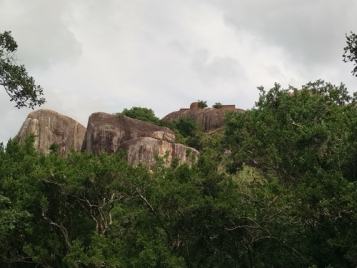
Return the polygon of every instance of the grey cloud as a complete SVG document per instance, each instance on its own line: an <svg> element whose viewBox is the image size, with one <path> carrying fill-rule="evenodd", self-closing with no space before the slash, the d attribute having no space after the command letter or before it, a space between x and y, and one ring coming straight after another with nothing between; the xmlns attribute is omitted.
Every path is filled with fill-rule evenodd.
<svg viewBox="0 0 357 268"><path fill-rule="evenodd" d="M66 1L53 1L40 0L28 2L17 0L12 0L12 8L17 8L16 12L17 22L13 24L14 16L6 16L7 11L6 7L1 9L0 14L2 21L0 28L2 32L6 30L11 32L19 47L17 55L18 63L23 64L29 69L45 69L59 61L70 61L76 59L81 53L81 45L69 27L71 18L68 11L69 7Z"/></svg>
<svg viewBox="0 0 357 268"><path fill-rule="evenodd" d="M264 67L269 76L274 77L279 77L277 76L281 75L281 71L279 67L277 66L273 66L272 65L265 67L263 65L263 69Z"/></svg>
<svg viewBox="0 0 357 268"><path fill-rule="evenodd" d="M355 79L350 74L350 67L341 60L342 49L345 43L344 34L357 25L355 0L326 0L322 1L292 0L211 0L177 1L109 0L104 3L96 0L34 0L30 1L16 0L0 0L0 31L11 30L19 46L18 57L38 83L43 86L47 102L44 108L53 109L70 116L84 124L91 113L96 111L115 112L134 106L151 107L159 117L182 107L186 107L193 101L204 99L211 105L218 101L244 108L251 108L257 98L256 86L264 85L267 89L277 82L286 87L289 82L296 87L318 77L337 84L343 80L355 86ZM0 132L0 138L16 134L29 110L17 111L6 97L0 96L0 122L7 127ZM345 73L349 80L340 74Z"/></svg>
<svg viewBox="0 0 357 268"><path fill-rule="evenodd" d="M189 52L188 45L181 41L177 40L171 40L167 45L167 47L171 49L177 53L181 56L189 56L192 54Z"/></svg>
<svg viewBox="0 0 357 268"><path fill-rule="evenodd" d="M333 0L304 1L298 0L278 0L270 1L262 0L220 1L210 1L221 8L224 12L224 20L226 24L236 29L238 34L242 32L247 32L254 35L263 41L261 45L269 45L281 47L297 62L305 64L327 64L341 59L342 51L345 40L344 34L355 27L357 23L357 18L355 15L357 11L357 6L356 1L350 0L344 0L337 2Z"/></svg>
<svg viewBox="0 0 357 268"><path fill-rule="evenodd" d="M0 87L0 115L1 121L0 119L1 124L0 133L0 142L6 144L8 140L16 135L20 128L28 113L32 111L31 109L16 109L13 102L10 102L10 99L4 90Z"/></svg>
<svg viewBox="0 0 357 268"><path fill-rule="evenodd" d="M239 78L246 78L245 70L243 69L238 60L230 57L220 57L216 56L211 61L209 58L210 55L208 51L202 49L198 50L194 56L190 65L191 69L199 76L201 80L204 85L211 85L218 81L225 81L234 79Z"/></svg>

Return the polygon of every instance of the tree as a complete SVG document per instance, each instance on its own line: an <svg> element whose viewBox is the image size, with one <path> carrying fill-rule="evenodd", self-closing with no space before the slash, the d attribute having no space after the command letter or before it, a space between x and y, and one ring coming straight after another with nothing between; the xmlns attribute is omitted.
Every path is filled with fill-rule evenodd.
<svg viewBox="0 0 357 268"><path fill-rule="evenodd" d="M148 174L143 167L132 168L126 161L126 155L122 152L111 155L103 154L97 155L73 152L66 158L60 157L54 149L48 156L39 155L33 147L34 136L26 140L24 145L19 144L15 141L10 141L5 148L0 144L0 267L101 267L105 263L110 267L129 267L122 262L130 261L130 256L126 257L125 252L132 239L132 226L135 225L136 202L132 208L129 201L138 199L136 191L140 182L140 189L144 190Z"/></svg>
<svg viewBox="0 0 357 268"><path fill-rule="evenodd" d="M194 118L190 117L182 117L177 120L172 122L172 123L171 129L178 132L176 135L177 141L185 144L198 150L202 149L201 144L201 140L204 134L203 126L202 125L197 123ZM181 140L180 136L182 136Z"/></svg>
<svg viewBox="0 0 357 268"><path fill-rule="evenodd" d="M211 107L218 109L222 108L223 105L219 102L217 102Z"/></svg>
<svg viewBox="0 0 357 268"><path fill-rule="evenodd" d="M343 84L336 86L320 80L306 85L301 90L291 87L287 90L283 89L277 84L267 92L260 88L260 97L254 109L245 113L229 113L226 130L226 144L231 148L237 164L251 163L266 171L272 172L284 182L293 182L299 180L305 173L320 167L325 169L332 168L339 171L342 166L337 165L349 166L350 155L353 148L347 145L353 132L350 128L354 122L355 105L350 104L352 100Z"/></svg>
<svg viewBox="0 0 357 268"><path fill-rule="evenodd" d="M346 33L347 45L344 49L343 60L345 62L352 62L355 67L354 67L352 71L351 70L352 75L357 76L357 35L354 33L352 31L350 35L347 35Z"/></svg>
<svg viewBox="0 0 357 268"><path fill-rule="evenodd" d="M202 126L198 125L194 118L190 117L182 117L175 121L174 122L174 126L183 137L186 138L190 136L193 136L195 131L200 130L202 130Z"/></svg>
<svg viewBox="0 0 357 268"><path fill-rule="evenodd" d="M6 92L10 97L10 101L14 101L16 103L15 107L20 108L25 107L34 108L34 106L39 105L40 106L45 103L45 99L41 97L43 94L43 90L40 86L35 84L35 81L33 77L29 76L24 66L25 65L16 65L16 61L15 55L17 48L17 44L11 35L11 32L6 31L2 34L0 34L0 85L4 87Z"/></svg>
<svg viewBox="0 0 357 268"><path fill-rule="evenodd" d="M124 115L129 117L132 118L148 122L155 124L159 124L160 120L157 116L156 118L154 111L151 109L140 107L132 107L131 109L127 109L125 108L121 113L117 113L117 115Z"/></svg>
<svg viewBox="0 0 357 268"><path fill-rule="evenodd" d="M204 108L209 107L207 105L207 101L199 100L198 101L198 108Z"/></svg>
<svg viewBox="0 0 357 268"><path fill-rule="evenodd" d="M319 173L309 177L311 183L296 184L290 188L271 175L247 166L233 176L221 171L219 155L221 151L220 136L203 141L207 148L201 151L199 161L191 166L185 164L174 168L166 168L161 160L149 172L141 166L133 167L126 162L126 155L121 152L112 155L102 154L97 155L73 152L65 158L59 157L54 144L49 155L39 155L32 146L35 137L28 138L23 145L11 140L6 147L0 145L0 267L204 267L310 267L315 264L319 267L354 267L355 253L357 206L357 188L355 183L346 184L332 173L329 177L325 171L325 184L319 184ZM326 188L330 188L335 195L327 199ZM219 149L214 154L210 149Z"/></svg>
<svg viewBox="0 0 357 268"><path fill-rule="evenodd" d="M267 183L271 184L276 180L278 188L283 188L285 198L290 195L290 205L284 220L297 227L285 229L283 241L297 250L308 259L308 263L320 267L346 267L355 265L357 258L357 249L352 241L357 240L357 234L353 227L357 223L356 218L355 202L357 179L357 163L356 136L355 131L357 122L356 111L356 98L350 96L343 84L336 86L320 80L306 84L301 90L295 88L283 89L277 84L267 92L260 86L260 97L254 108L244 113L234 113L228 114L225 135L226 148L231 151L231 161L230 171L234 173L247 165L255 167ZM283 228L283 222L277 218L272 223L273 228ZM281 199L281 195L276 195L277 200ZM272 193L275 201L275 189Z"/></svg>

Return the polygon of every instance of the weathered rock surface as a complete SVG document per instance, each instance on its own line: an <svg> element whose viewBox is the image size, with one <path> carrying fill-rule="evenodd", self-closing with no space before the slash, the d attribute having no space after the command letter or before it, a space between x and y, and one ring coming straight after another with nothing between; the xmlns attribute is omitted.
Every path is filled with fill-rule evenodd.
<svg viewBox="0 0 357 268"><path fill-rule="evenodd" d="M220 128L224 126L225 112L226 114L227 109L203 108L205 109L182 109L178 111L171 113L162 118L165 121L172 122L177 120L183 117L191 117L195 119L196 123L203 125L205 131L208 131ZM232 111L243 112L244 110L239 109L235 109Z"/></svg>
<svg viewBox="0 0 357 268"><path fill-rule="evenodd" d="M66 156L72 148L76 151L80 151L86 131L85 127L73 119L48 109L43 109L34 111L29 114L15 138L21 142L29 135L34 134L35 138L34 146L38 151L46 154L49 153L49 148L51 144L56 143L59 147L59 152L61 156Z"/></svg>
<svg viewBox="0 0 357 268"><path fill-rule="evenodd" d="M174 158L178 158L178 164L180 165L185 163L189 164L196 163L199 152L195 149L180 144L168 142L164 140L159 140L154 138L148 137L143 137L134 139L121 143L118 149L122 149L128 153L128 163L136 167L140 163L141 163L148 168L156 163L156 156L163 157L165 162L165 166L169 166Z"/></svg>
<svg viewBox="0 0 357 268"><path fill-rule="evenodd" d="M150 123L131 118L121 115L114 115L101 112L93 113L89 118L87 129L81 150L84 151L96 154L102 152L115 153L119 147L123 142L142 137L150 137L169 142L173 142L175 138L173 131L165 127L161 127Z"/></svg>

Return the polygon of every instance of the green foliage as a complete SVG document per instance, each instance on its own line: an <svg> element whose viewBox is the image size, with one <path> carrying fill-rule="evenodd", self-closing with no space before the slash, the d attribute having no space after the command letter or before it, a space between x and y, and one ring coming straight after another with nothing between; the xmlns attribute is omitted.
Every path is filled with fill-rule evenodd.
<svg viewBox="0 0 357 268"><path fill-rule="evenodd" d="M117 115L123 115L136 119L152 123L158 125L160 121L159 118L156 117L153 110L151 109L139 107L132 107L131 109L127 109L125 108L121 113L117 113Z"/></svg>
<svg viewBox="0 0 357 268"><path fill-rule="evenodd" d="M43 89L35 84L33 77L29 76L24 66L22 65L16 65L15 59L15 55L17 48L17 44L11 35L11 32L6 31L0 35L0 86L3 86L5 90L10 97L10 101L14 101L16 103L15 107L20 108L24 107L28 107L33 109L36 105L40 106L45 103L45 99L42 97L43 93Z"/></svg>
<svg viewBox="0 0 357 268"><path fill-rule="evenodd" d="M178 167L179 165L179 159L177 158L173 158L171 162L171 167L174 169Z"/></svg>
<svg viewBox="0 0 357 268"><path fill-rule="evenodd" d="M185 138L189 137L194 135L194 132L200 129L200 127L192 117L181 117L181 118L173 122L175 129L177 129L180 134Z"/></svg>
<svg viewBox="0 0 357 268"><path fill-rule="evenodd" d="M163 167L160 161L150 174L141 167L130 167L125 160L125 155L121 153L113 155L101 154L97 156L83 153L73 153L64 159L53 153L46 156L37 155L31 146L33 136L23 146L11 141L0 153L0 161L1 208L4 212L0 218L2 265L18 264L22 267L30 267L34 265L40 267L106 266L119 267L190 267L219 265L223 267L248 266L248 253L246 249L256 227L254 220L247 221L247 215L256 216L253 202L248 206L240 194L238 185L227 176L221 173L217 173L218 165L215 154L208 150L203 152L199 163L191 168L186 165L177 166L173 169ZM266 234L257 232L254 237L258 239Z"/></svg>
<svg viewBox="0 0 357 268"><path fill-rule="evenodd" d="M73 152L63 159L56 152L56 145L51 146L52 152L46 156L38 154L33 147L34 137L29 137L22 145L10 140L6 147L0 143L0 267L355 267L357 258L356 233L357 215L356 139L357 118L355 99L349 96L345 87L319 81L305 85L302 90L284 90L278 85L267 91L260 87L260 98L253 109L244 113L228 113L225 133L205 133L190 119L183 119L172 124L186 144L196 136L200 147L200 155L197 163L180 165L178 159L173 159L171 167L167 168L161 159L148 171L141 166L133 167L127 163L125 153L95 155ZM225 169L226 163L230 163L230 173Z"/></svg>
<svg viewBox="0 0 357 268"><path fill-rule="evenodd" d="M357 36L355 33L351 32L350 35L348 35L346 33L347 45L348 46L344 47L343 61L346 62L352 62L354 66L355 66L353 70L351 71L352 75L357 76Z"/></svg>
<svg viewBox="0 0 357 268"><path fill-rule="evenodd" d="M253 163L268 172L272 172L284 182L293 182L299 180L303 175L311 170L334 168L338 170L346 165L353 153L353 147L346 145L352 134L350 128L354 121L355 105L350 105L351 98L348 94L344 85L336 86L320 81L308 84L301 90L290 88L290 92L283 90L277 83L274 88L267 92L260 88L260 98L254 109L245 113L230 113L227 118L226 139L227 146L231 149L236 163Z"/></svg>
<svg viewBox="0 0 357 268"><path fill-rule="evenodd" d="M208 101L198 100L198 108L204 108L208 107L207 102Z"/></svg>
<svg viewBox="0 0 357 268"><path fill-rule="evenodd" d="M267 91L260 87L260 97L255 108L243 114L234 113L228 114L225 136L225 142L227 149L231 150L231 167L230 171L234 173L247 165L254 167L264 176L264 188L273 183L274 188L279 187L284 192L285 200L282 204L289 205L289 210L285 213L286 217L293 219L294 225L284 231L284 239L289 247L297 251L310 265L315 264L319 267L326 267L330 265L338 267L346 267L355 262L357 256L352 241L357 238L349 226L356 223L354 210L346 211L345 207L353 207L355 202L347 196L353 195L356 182L356 136L355 132L357 120L356 113L356 100L349 95L344 85L336 86L320 80L313 83L309 83L300 90L291 87L287 90L282 89L277 83L271 90ZM274 221L273 229L279 227L284 229L284 222ZM279 198L275 190L269 196Z"/></svg>
<svg viewBox="0 0 357 268"><path fill-rule="evenodd" d="M178 142L182 143L199 150L202 148L201 143L201 139L204 134L203 128L201 125L197 124L193 117L183 117L171 123L173 124L172 129L177 132L176 136L177 136L176 142Z"/></svg>
<svg viewBox="0 0 357 268"><path fill-rule="evenodd" d="M212 107L218 109L222 108L223 106L220 102L216 102Z"/></svg>
<svg viewBox="0 0 357 268"><path fill-rule="evenodd" d="M59 153L59 145L56 143L52 143L49 148L50 152L53 153Z"/></svg>

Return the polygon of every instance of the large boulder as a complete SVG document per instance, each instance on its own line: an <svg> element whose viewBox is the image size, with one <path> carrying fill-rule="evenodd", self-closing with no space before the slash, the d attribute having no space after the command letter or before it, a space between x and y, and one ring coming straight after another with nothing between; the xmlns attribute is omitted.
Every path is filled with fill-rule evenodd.
<svg viewBox="0 0 357 268"><path fill-rule="evenodd" d="M102 152L115 153L119 147L123 142L141 137L149 137L169 142L173 142L175 138L173 131L165 127L161 127L150 123L120 115L109 114L101 112L98 112L93 114L89 117L87 129L82 147L82 151L88 152L96 154Z"/></svg>
<svg viewBox="0 0 357 268"><path fill-rule="evenodd" d="M181 109L177 111L170 113L161 119L168 122L172 122L184 117L190 117L194 119L197 123L203 126L205 131L209 131L221 128L224 126L225 115L226 111L231 111L244 112L244 110L240 109L233 108L227 109L224 107L220 109L212 108L205 108L201 109L193 107L189 109Z"/></svg>
<svg viewBox="0 0 357 268"><path fill-rule="evenodd" d="M149 137L143 137L134 139L121 143L118 149L122 149L128 153L128 163L136 167L141 162L145 167L149 168L155 164L157 160L157 157L162 157L164 161L166 167L171 166L172 160L176 158L178 162L176 163L179 165L186 163L191 164L196 162L199 153L196 149L185 146L181 144L173 143Z"/></svg>
<svg viewBox="0 0 357 268"><path fill-rule="evenodd" d="M80 151L81 149L86 129L85 127L73 119L64 115L58 113L54 111L46 109L40 109L32 112L28 115L21 128L15 138L20 142L21 142L28 136L32 134L35 136L34 146L38 151L46 154L49 153L49 146L54 143L58 144L60 156L66 156L70 150Z"/></svg>

